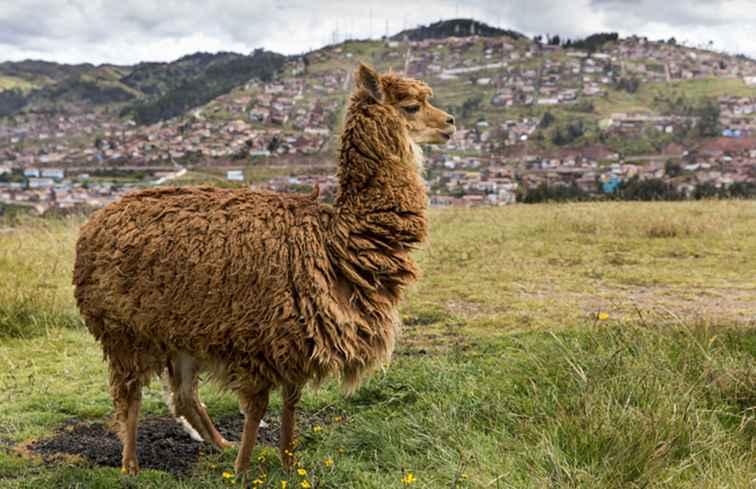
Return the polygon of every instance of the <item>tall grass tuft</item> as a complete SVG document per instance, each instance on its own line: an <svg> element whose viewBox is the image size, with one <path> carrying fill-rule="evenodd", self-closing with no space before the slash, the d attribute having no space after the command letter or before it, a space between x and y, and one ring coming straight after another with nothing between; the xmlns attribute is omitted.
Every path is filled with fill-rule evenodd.
<svg viewBox="0 0 756 489"><path fill-rule="evenodd" d="M24 217L14 227L4 227L0 236L0 337L30 337L45 333L49 328L66 327L77 327L82 324L73 300L71 280L75 242L80 219L44 219Z"/></svg>

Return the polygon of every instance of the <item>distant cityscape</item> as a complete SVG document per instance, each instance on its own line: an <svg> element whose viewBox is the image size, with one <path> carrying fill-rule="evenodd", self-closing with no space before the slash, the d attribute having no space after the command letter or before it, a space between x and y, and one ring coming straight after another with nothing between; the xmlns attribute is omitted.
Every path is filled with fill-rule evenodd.
<svg viewBox="0 0 756 489"><path fill-rule="evenodd" d="M587 195L611 194L623 181L661 179L682 196L694 196L697 188L721 189L756 182L756 61L634 37L606 44L593 51L503 37L466 35L440 39L349 42L318 50L288 62L276 78L268 81L253 80L177 118L142 126L111 109L72 103L49 110L29 110L0 121L0 203L32 207L42 213L51 208L99 207L137 186L183 183L187 172L207 172L223 183L289 192L319 185L326 200L337 191L333 164L343 109L351 87L351 70L360 58L382 69L392 67L431 84L441 105L457 114L461 127L446 147L426 149L427 182L433 206L507 205L519 201L531 188L566 187ZM712 121L703 110L675 110L674 103L685 104L699 94L714 102ZM252 178L258 166L280 166L283 170L267 179ZM644 87L672 87L657 93ZM287 176L287 164L298 169ZM308 165L323 167L308 173Z"/></svg>

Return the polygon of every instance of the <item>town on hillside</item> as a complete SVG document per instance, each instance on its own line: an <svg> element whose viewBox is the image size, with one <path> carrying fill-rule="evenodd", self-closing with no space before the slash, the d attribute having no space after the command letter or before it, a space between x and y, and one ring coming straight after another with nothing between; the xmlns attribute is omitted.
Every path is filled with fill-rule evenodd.
<svg viewBox="0 0 756 489"><path fill-rule="evenodd" d="M428 82L434 89L434 103L456 114L459 130L445 147L426 148L426 178L432 206L503 205L560 195L584 199L608 197L652 181L677 198L707 197L726 194L756 196L756 61L677 44L673 39L662 41L601 35L576 43L504 35L482 36L472 28L449 37L414 39L409 36L339 43L286 61L276 75L265 80L255 78L180 115L143 125L119 111L117 105L95 106L75 100L33 107L0 119L0 204L31 207L39 211L102 206L138 186L187 183L187 175L202 175L223 185L248 185L280 191L299 191L318 184L324 199L332 198L337 188L334 163L343 111L351 88L351 73L358 61L366 61L381 70L391 69Z"/></svg>

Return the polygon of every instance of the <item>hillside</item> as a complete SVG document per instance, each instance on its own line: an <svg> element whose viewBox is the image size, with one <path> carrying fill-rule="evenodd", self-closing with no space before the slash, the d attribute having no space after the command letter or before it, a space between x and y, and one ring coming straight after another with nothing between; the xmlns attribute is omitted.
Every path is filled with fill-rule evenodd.
<svg viewBox="0 0 756 489"><path fill-rule="evenodd" d="M125 84L134 85L152 95L126 107L120 113L124 116L132 116L138 123L149 124L178 116L193 108L199 107L219 96L253 79L268 81L278 72L286 58L280 54L259 50L248 56L244 56L231 53L220 53L216 55L200 53L182 58L175 62L158 68L152 66L147 69L136 70L128 77L122 80Z"/></svg>
<svg viewBox="0 0 756 489"><path fill-rule="evenodd" d="M95 69L94 65L88 63L72 65L58 63L39 60L26 60L18 62L4 62L0 63L0 76L24 80L28 83L38 88L47 85L54 84L72 76L81 75Z"/></svg>
<svg viewBox="0 0 756 489"><path fill-rule="evenodd" d="M296 454L305 476L282 470L273 447L281 401L275 394L254 460L261 467L252 474L262 488L299 487L302 479L319 488L399 488L411 472L415 487L465 489L499 487L624 489L630 487L663 487L669 489L748 488L756 476L753 406L756 401L756 309L753 258L756 254L756 203L711 201L695 203L623 203L519 206L495 209L432 210L430 240L416 255L424 275L401 306L404 329L392 364L347 398L334 381L304 393ZM0 231L0 488L67 487L199 488L234 487L222 474L232 467L235 452L202 451L168 418L157 381L144 390L141 432L146 471L137 479L124 479L118 471L120 446L107 427L112 413L102 352L82 325L72 298L70 274L78 220L23 220ZM201 393L211 415L235 435L240 424L235 397L203 383ZM22 453L42 453L48 462L15 454L19 446ZM181 479L165 471L184 467Z"/></svg>
<svg viewBox="0 0 756 489"><path fill-rule="evenodd" d="M268 79L276 72L286 58L281 55L260 50L248 55L234 53L195 53L169 63L141 63L135 66L85 65L69 65L32 61L0 64L0 116L11 116L24 112L72 111L78 113L101 107L117 108L123 116L129 116L141 123L152 123L179 115L212 99L253 78Z"/></svg>
<svg viewBox="0 0 756 489"><path fill-rule="evenodd" d="M247 56L231 53L197 53L169 63L146 63L131 67L98 67L35 90L12 89L0 92L0 112L13 115L0 121L0 166L19 172L47 167L68 171L74 178L95 167L119 171L169 171L178 165L191 168L198 181L223 179L225 170L242 170L244 181L279 191L318 184L327 196L335 191L333 163L345 104L352 87L351 75L358 60L424 80L434 88L434 103L455 115L459 131L444 148L426 148L426 165L433 205L474 206L538 200L668 199L756 196L756 62L747 58L683 46L671 40L656 41L634 36L622 38L615 33L599 33L582 40L532 39L487 27L472 20L460 19L423 26L385 40L346 41L291 58L260 50ZM0 195L5 202L41 202L42 209L51 203L45 190L20 192L16 187ZM69 202L116 195L122 188L82 195L65 182L56 189ZM276 175L261 183L261 175ZM472 24L477 35L467 35Z"/></svg>

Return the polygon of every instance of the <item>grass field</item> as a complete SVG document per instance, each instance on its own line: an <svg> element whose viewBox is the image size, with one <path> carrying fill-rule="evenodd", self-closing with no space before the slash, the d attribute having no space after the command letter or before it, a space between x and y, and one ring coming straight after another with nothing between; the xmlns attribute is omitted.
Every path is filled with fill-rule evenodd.
<svg viewBox="0 0 756 489"><path fill-rule="evenodd" d="M255 457L265 457L256 487L296 489L309 486L320 488L756 488L756 202L709 201L682 203L615 203L519 206L495 209L433 210L431 241L416 253L425 275L410 292L401 312L406 326L391 367L373 377L351 397L344 397L335 382L305 393L298 456L306 475L284 472L269 447L258 447ZM241 487L238 481L222 477L232 466L235 452L204 454L189 476L181 478L147 469L137 478L122 476L116 468L90 466L69 458L51 464L16 454L19 443L47 438L69 420L98 421L111 415L107 376L98 346L82 328L71 296L70 275L78 220L48 221L28 219L0 231L0 488L183 488ZM215 417L237 412L235 398L208 385L202 388L204 400ZM143 406L146 415L166 414L156 382L145 390ZM270 413L280 413L280 401L273 397Z"/></svg>

